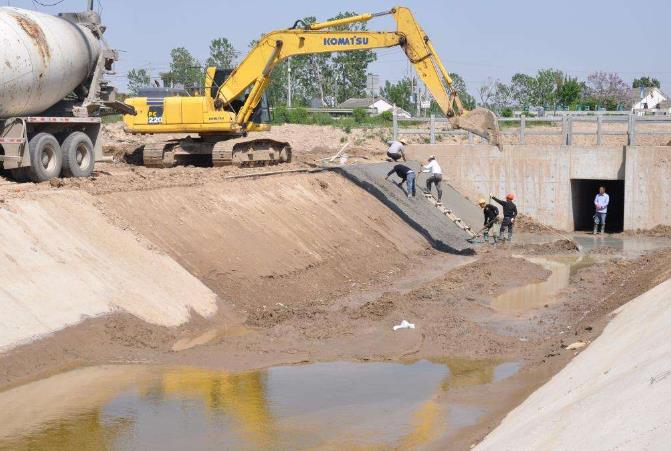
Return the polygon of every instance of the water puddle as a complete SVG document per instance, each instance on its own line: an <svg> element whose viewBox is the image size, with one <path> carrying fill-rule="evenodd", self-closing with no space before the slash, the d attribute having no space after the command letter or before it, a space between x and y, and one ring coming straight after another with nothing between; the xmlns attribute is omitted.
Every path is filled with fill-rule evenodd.
<svg viewBox="0 0 671 451"><path fill-rule="evenodd" d="M79 369L5 391L0 394L0 449L52 450L56 449L171 450L194 449L321 449L412 447L443 438L457 430L477 423L485 411L477 405L449 405L441 398L445 391L473 385L494 383L511 376L519 369L519 363L482 360L447 359L409 363L361 363L341 362L279 367L245 373L231 373L206 369L135 366L105 366Z"/></svg>
<svg viewBox="0 0 671 451"><path fill-rule="evenodd" d="M577 234L572 237L583 247L586 252L598 247L608 247L613 249L624 256L631 257L636 257L646 252L662 248L671 246L671 239L663 237L633 236L621 236L617 237L608 235L589 235Z"/></svg>
<svg viewBox="0 0 671 451"><path fill-rule="evenodd" d="M493 299L491 303L492 308L500 311L519 312L540 307L552 303L554 295L569 285L570 277L582 268L588 267L594 264L594 260L583 255L576 256L532 257L522 257L529 261L540 265L552 272L548 279L542 282L527 285L510 290Z"/></svg>

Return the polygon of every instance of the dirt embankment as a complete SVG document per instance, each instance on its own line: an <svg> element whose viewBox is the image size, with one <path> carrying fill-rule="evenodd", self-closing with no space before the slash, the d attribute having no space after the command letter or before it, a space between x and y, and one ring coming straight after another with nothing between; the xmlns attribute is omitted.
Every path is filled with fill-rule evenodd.
<svg viewBox="0 0 671 451"><path fill-rule="evenodd" d="M104 363L153 362L239 370L302 362L344 360L394 360L455 357L515 360L525 364L519 379L511 378L512 388L493 405L477 428L467 429L458 442L466 445L483 436L515 404L565 364L575 353L564 348L575 340L591 341L598 335L614 309L671 275L671 250L658 251L632 261L602 254L595 265L572 273L569 286L547 306L515 314L491 309L490 300L510 289L547 279L549 271L518 255L576 254L571 242L559 241L544 245L486 246L474 257L448 255L431 249L423 237L375 198L336 173L298 174L256 179L223 180L190 186L128 191L102 191L94 196L97 212L121 230L176 261L220 297L220 312L206 319L194 313L190 322L178 327L164 327L121 312L86 320L30 345L15 349L0 356L0 386L7 386L72 367ZM391 327L405 319L417 325L415 330L393 331ZM242 321L233 323L223 307L230 307ZM141 274L132 277L134 284L143 284ZM131 280L121 278L119 287Z"/></svg>
<svg viewBox="0 0 671 451"><path fill-rule="evenodd" d="M321 158L329 157L335 154L334 150L341 148L346 143L350 143L347 150L347 155L368 158L381 157L386 153L387 141L391 139L391 130L387 128L355 128L348 133L339 128L328 126L287 124L273 126L269 132L257 132L253 134L254 138L267 138L291 143L294 152L300 155L316 154ZM103 129L103 136L105 141L104 152L120 161L125 156L133 154L145 144L158 142L185 137L187 135L132 135L124 132L122 122L106 124Z"/></svg>
<svg viewBox="0 0 671 451"><path fill-rule="evenodd" d="M348 293L352 288L385 278L389 270L406 265L409 259L428 250L427 243L396 215L365 192L338 175L326 173L312 175L300 174L213 184L187 190L177 188L109 194L98 197L101 208L116 223L139 234L167 253L224 299L229 300L244 308L319 301Z"/></svg>
<svg viewBox="0 0 671 451"><path fill-rule="evenodd" d="M638 236L661 237L671 237L671 226L661 224L656 226L651 229L644 230L640 229L633 231L626 231L625 234L629 236Z"/></svg>

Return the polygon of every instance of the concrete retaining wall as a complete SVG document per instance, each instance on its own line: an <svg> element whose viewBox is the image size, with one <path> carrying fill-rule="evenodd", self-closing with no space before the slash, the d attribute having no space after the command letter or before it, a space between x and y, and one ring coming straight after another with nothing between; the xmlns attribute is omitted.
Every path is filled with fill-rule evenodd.
<svg viewBox="0 0 671 451"><path fill-rule="evenodd" d="M482 144L464 145L417 144L408 146L407 153L411 159L425 160L430 155L436 155L445 173L446 181L473 200L480 196L486 196L491 192L503 195L511 190L517 194L517 204L520 212L527 214L546 224L562 230L572 231L574 227L571 179L612 180L624 180L626 193L623 200L625 213L624 229L651 228L658 224L671 224L671 213L664 209L657 210L653 205L668 205L671 198L663 189L663 183L671 174L671 163L666 155L671 155L671 147L633 147L607 146L591 147L548 145L507 145L501 150L493 146Z"/></svg>
<svg viewBox="0 0 671 451"><path fill-rule="evenodd" d="M192 312L208 317L217 311L217 297L213 292L169 257L149 249L132 234L112 225L95 206L95 198L80 192L57 191L46 194L42 192L34 199L17 199L4 202L0 208L0 304L0 352L78 323L84 319L117 311L125 311L151 323L166 326L177 326L188 321Z"/></svg>
<svg viewBox="0 0 671 451"><path fill-rule="evenodd" d="M600 336L553 378L507 415L503 422L475 449L480 451L559 450L668 450L671 434L671 346L668 333L671 323L671 280L668 280L616 310L615 317Z"/></svg>
<svg viewBox="0 0 671 451"><path fill-rule="evenodd" d="M671 224L671 187L668 182L671 177L671 146L635 146L627 149L627 155L625 175L625 229L646 229L651 228L658 224Z"/></svg>

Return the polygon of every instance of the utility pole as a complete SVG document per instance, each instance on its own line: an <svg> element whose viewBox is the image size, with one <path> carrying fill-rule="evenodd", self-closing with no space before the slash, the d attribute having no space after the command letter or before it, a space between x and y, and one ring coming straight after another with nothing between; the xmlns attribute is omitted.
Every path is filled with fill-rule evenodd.
<svg viewBox="0 0 671 451"><path fill-rule="evenodd" d="M421 89L420 85L420 81L418 80L416 84L416 113L419 118L421 115L421 93L420 89Z"/></svg>
<svg viewBox="0 0 671 451"><path fill-rule="evenodd" d="M291 76L291 57L288 57L287 62L287 108L291 108L292 104L292 97Z"/></svg>
<svg viewBox="0 0 671 451"><path fill-rule="evenodd" d="M413 99L414 95L414 77L412 74L410 77L411 85L411 90L410 101L412 104L415 99Z"/></svg>

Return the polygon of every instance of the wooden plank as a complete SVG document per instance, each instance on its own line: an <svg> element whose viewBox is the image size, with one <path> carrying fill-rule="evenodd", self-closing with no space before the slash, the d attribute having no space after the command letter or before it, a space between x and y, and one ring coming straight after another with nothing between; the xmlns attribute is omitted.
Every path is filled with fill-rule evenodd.
<svg viewBox="0 0 671 451"><path fill-rule="evenodd" d="M470 226L467 224L460 218L455 215L453 211L447 208L440 203L434 198L432 194L423 192L424 197L435 207L456 225L463 230L472 238L476 237L476 234L472 231Z"/></svg>

